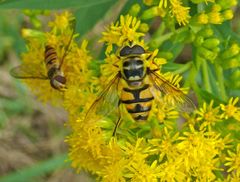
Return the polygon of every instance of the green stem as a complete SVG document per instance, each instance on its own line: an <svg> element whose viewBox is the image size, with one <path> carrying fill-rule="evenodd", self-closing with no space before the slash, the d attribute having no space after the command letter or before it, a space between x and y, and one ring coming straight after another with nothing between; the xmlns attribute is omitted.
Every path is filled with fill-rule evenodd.
<svg viewBox="0 0 240 182"><path fill-rule="evenodd" d="M223 68L219 65L215 63L215 67L217 78L217 85L219 89L218 90L222 99L225 101L227 101L228 98L226 92L224 84Z"/></svg>
<svg viewBox="0 0 240 182"><path fill-rule="evenodd" d="M160 26L154 34L153 33L152 39L156 39L157 37L161 37L163 34L166 28L165 22L162 22Z"/></svg>
<svg viewBox="0 0 240 182"><path fill-rule="evenodd" d="M173 34L177 34L188 30L188 27L183 27L181 28L180 28L173 32L167 33L161 36L157 36L156 38L151 40L149 44L150 47L158 47L165 41L171 38Z"/></svg>
<svg viewBox="0 0 240 182"><path fill-rule="evenodd" d="M198 97L198 101L201 102L201 97L196 93L199 93L200 89L198 85L197 84L196 80L197 74L198 73L196 67L192 64L191 63L191 68L189 73L188 78L185 83L184 88L186 85L186 87L190 86L194 91L195 92L197 97Z"/></svg>
<svg viewBox="0 0 240 182"><path fill-rule="evenodd" d="M212 93L212 90L209 78L208 69L208 65L206 61L207 60L202 60L202 66L203 80L204 83L203 83L206 90L207 91L211 93Z"/></svg>
<svg viewBox="0 0 240 182"><path fill-rule="evenodd" d="M181 68L180 68L173 72L173 74L181 74L185 72L190 69L192 65L192 61L190 61L187 63L182 65Z"/></svg>

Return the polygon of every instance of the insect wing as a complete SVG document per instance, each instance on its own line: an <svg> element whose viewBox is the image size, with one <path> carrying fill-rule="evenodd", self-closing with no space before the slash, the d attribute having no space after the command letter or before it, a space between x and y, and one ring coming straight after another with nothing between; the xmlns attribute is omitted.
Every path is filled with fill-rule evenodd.
<svg viewBox="0 0 240 182"><path fill-rule="evenodd" d="M93 103L87 112L85 119L86 122L92 122L100 120L105 117L109 116L115 111L118 109L119 100L118 91L119 80L120 80L119 74L116 74L113 79L107 84L105 88L98 97Z"/></svg>
<svg viewBox="0 0 240 182"><path fill-rule="evenodd" d="M48 78L44 72L43 68L42 70L41 67L42 66L35 64L22 64L22 65L15 67L10 70L10 74L14 77L20 79L48 79Z"/></svg>
<svg viewBox="0 0 240 182"><path fill-rule="evenodd" d="M169 103L172 105L176 105L180 110L181 111L186 112L190 112L194 110L195 106L191 100L187 95L183 93L183 91L173 85L167 80L162 76L158 74L154 71L150 71L150 73L149 75L155 89L155 90L159 91L165 95L168 96L173 99L174 103Z"/></svg>

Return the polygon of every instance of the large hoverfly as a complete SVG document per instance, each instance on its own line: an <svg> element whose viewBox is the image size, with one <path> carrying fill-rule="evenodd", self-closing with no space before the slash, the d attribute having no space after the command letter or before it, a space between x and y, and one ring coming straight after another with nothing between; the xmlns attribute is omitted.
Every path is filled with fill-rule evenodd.
<svg viewBox="0 0 240 182"><path fill-rule="evenodd" d="M60 59L57 55L56 49L53 46L49 45L45 45L44 59L44 63L46 67L47 72L46 73L42 70L40 69L40 65L36 64L22 64L18 66L13 68L10 70L10 74L14 77L20 79L33 79L50 80L50 85L55 89L62 91L62 89L66 88L66 81L67 81L62 70L62 66L64 62L65 57L66 57L69 50L70 45L73 38L75 26L75 19L71 21L73 29L68 42L65 48L63 56Z"/></svg>
<svg viewBox="0 0 240 182"><path fill-rule="evenodd" d="M193 108L195 107L191 100L178 88L173 85L166 79L158 73L159 69L152 70L146 65L142 55L147 54L147 53L143 47L139 45L135 45L131 46L125 46L121 49L119 53L119 57L121 61L120 66L120 71L114 75L112 79L105 87L105 88L91 106L88 111L85 118L86 121L91 120L91 114L99 115L99 114L105 117L111 113L117 108L119 109L120 103L124 106L134 121L138 122L145 121L148 119L152 106L153 101L160 95L158 92L165 94L175 95L173 97L175 103L182 105L182 103L189 108ZM118 110L119 117L115 125L113 132L113 137L115 134L117 129L121 122L121 115ZM121 86L123 81L125 86Z"/></svg>

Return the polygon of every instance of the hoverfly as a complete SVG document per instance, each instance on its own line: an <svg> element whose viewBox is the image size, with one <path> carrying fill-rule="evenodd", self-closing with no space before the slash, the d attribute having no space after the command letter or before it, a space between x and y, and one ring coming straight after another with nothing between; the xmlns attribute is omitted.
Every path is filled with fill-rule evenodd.
<svg viewBox="0 0 240 182"><path fill-rule="evenodd" d="M174 94L174 100L178 103L184 102L188 107L193 108L195 107L191 100L178 88L173 85L167 80L162 76L157 73L158 69L151 70L148 66L146 66L145 62L141 56L147 53L142 46L138 45L134 45L132 46L124 46L120 51L119 57L121 61L120 66L120 71L116 73L110 82L106 85L104 89L99 96L93 103L87 112L84 120L91 120L91 115L93 114L97 115L99 114L105 117L111 114L115 108L119 108L120 104L122 104L130 115L133 120L137 122L146 121L148 117L151 110L153 101L156 99L157 95L159 96L158 92L165 94ZM116 133L116 131L121 122L121 118L120 111L118 111L119 117L115 125L113 132L113 137ZM124 86L120 88L120 83L124 82Z"/></svg>
<svg viewBox="0 0 240 182"><path fill-rule="evenodd" d="M67 81L62 70L62 66L64 62L64 60L66 56L73 38L75 26L75 20L72 20L73 30L70 36L70 38L65 48L63 56L62 55L61 60L57 55L56 49L50 45L45 45L44 59L44 63L46 67L47 71L47 73L43 72L45 71L38 68L41 67L37 64L23 64L13 68L10 70L10 74L14 77L20 79L35 79L46 80L50 80L50 83L51 87L57 90L62 91L62 89L66 88L66 81Z"/></svg>

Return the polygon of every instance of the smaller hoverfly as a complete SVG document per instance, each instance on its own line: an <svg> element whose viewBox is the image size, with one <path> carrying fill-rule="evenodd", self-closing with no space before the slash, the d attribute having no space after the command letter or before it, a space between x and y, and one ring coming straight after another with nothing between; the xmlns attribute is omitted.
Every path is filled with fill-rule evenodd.
<svg viewBox="0 0 240 182"><path fill-rule="evenodd" d="M173 98L175 103L178 105L185 105L186 110L190 109L195 107L191 100L178 88L176 87L158 73L159 69L152 70L147 66L146 62L151 58L151 53L148 57L148 54L142 46L138 45L131 46L125 46L120 50L119 57L120 62L119 71L113 77L111 81L104 87L105 89L101 92L99 96L93 103L90 108L87 112L85 119L86 122L91 121L91 118L95 118L95 122L114 113L119 115L116 121L115 127L113 131L113 137L116 133L116 131L121 122L121 114L120 105L124 106L126 110L130 115L133 120L137 122L147 121L150 112L152 108L152 104L155 99L157 101L162 94L169 95ZM144 55L146 59L143 58ZM95 117L90 116L95 115Z"/></svg>
<svg viewBox="0 0 240 182"><path fill-rule="evenodd" d="M46 67L48 73L44 73L44 70L41 70L39 64L23 64L13 68L10 70L10 74L14 77L20 79L35 79L46 80L50 80L50 84L52 88L62 91L62 89L66 88L66 78L63 73L62 68L63 63L68 51L73 38L75 26L75 20L72 21L73 29L73 30L68 43L66 47L65 46L65 51L61 59L57 56L57 53L55 48L54 48L50 45L45 45L44 59L44 63Z"/></svg>

